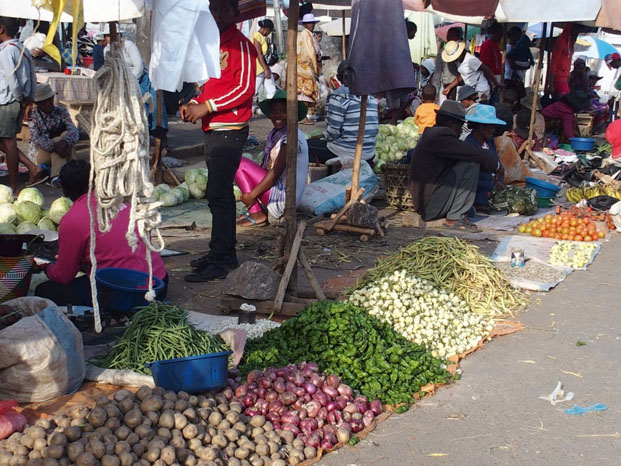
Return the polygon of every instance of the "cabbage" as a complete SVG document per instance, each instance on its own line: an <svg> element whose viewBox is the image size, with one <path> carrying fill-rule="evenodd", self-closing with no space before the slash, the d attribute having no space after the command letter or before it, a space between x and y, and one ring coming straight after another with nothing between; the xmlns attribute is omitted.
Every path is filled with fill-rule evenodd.
<svg viewBox="0 0 621 466"><path fill-rule="evenodd" d="M197 186L199 190L206 190L207 183L208 179L206 175L202 174L198 174L193 184Z"/></svg>
<svg viewBox="0 0 621 466"><path fill-rule="evenodd" d="M163 194L170 191L170 186L164 183L162 183L154 188L153 197L155 201L159 201L162 194Z"/></svg>
<svg viewBox="0 0 621 466"><path fill-rule="evenodd" d="M175 193L174 193L172 189L170 192L166 192L161 195L159 199L160 203L161 202L164 207L171 207L177 205L179 202L177 197Z"/></svg>
<svg viewBox="0 0 621 466"><path fill-rule="evenodd" d="M15 209L14 205L6 203L7 204L0 204L0 223L4 223L11 224L15 222L17 217L16 209Z"/></svg>
<svg viewBox="0 0 621 466"><path fill-rule="evenodd" d="M194 168L196 169L191 169L186 171L185 174L185 182L189 185L190 185L195 183L196 177L199 173L199 169Z"/></svg>
<svg viewBox="0 0 621 466"><path fill-rule="evenodd" d="M0 185L0 204L8 203L12 203L13 201L13 189L5 185Z"/></svg>
<svg viewBox="0 0 621 466"><path fill-rule="evenodd" d="M53 221L49 218L47 217L43 217L38 223L37 225L39 229L44 230L52 231L56 231L56 226Z"/></svg>
<svg viewBox="0 0 621 466"><path fill-rule="evenodd" d="M29 222L25 221L26 222L21 222L16 228L16 233L19 234L24 234L29 232L33 230L37 230L39 228L33 223ZM27 202L29 201L24 201Z"/></svg>
<svg viewBox="0 0 621 466"><path fill-rule="evenodd" d="M177 199L177 204L181 204L184 200L184 195L183 188L177 187L176 187L169 192L173 194L174 194Z"/></svg>
<svg viewBox="0 0 621 466"><path fill-rule="evenodd" d="M41 216L41 210L39 206L33 202L26 200L22 200L24 201L19 201L14 204L17 214L17 218L19 223L25 222L29 222L35 224L40 220Z"/></svg>
<svg viewBox="0 0 621 466"><path fill-rule="evenodd" d="M36 188L24 188L20 193L17 199L17 202L28 201L32 202L38 206L39 208L43 208L44 200L42 193Z"/></svg>
<svg viewBox="0 0 621 466"><path fill-rule="evenodd" d="M59 224L62 218L69 210L73 205L72 201L68 198L64 197L60 197L54 201L51 205L49 213L49 217L54 223Z"/></svg>
<svg viewBox="0 0 621 466"><path fill-rule="evenodd" d="M0 234L15 234L15 228L12 224L8 223L0 223Z"/></svg>
<svg viewBox="0 0 621 466"><path fill-rule="evenodd" d="M188 187L187 183L184 182L176 188L174 189L180 189L183 194L183 202L187 201L189 199L190 195L189 187Z"/></svg>
<svg viewBox="0 0 621 466"><path fill-rule="evenodd" d="M319 138L320 139L324 137L324 133L323 131L319 129L314 129L316 130L311 131L310 136L311 139Z"/></svg>
<svg viewBox="0 0 621 466"><path fill-rule="evenodd" d="M415 147L418 139L418 129L414 122L414 117L409 117L397 126L389 125L380 125L376 140L374 164L376 173L382 168L377 166L378 162L389 163L396 162L403 158L409 149Z"/></svg>
<svg viewBox="0 0 621 466"><path fill-rule="evenodd" d="M193 198L197 199L201 199L205 198L206 190L201 190L195 183L194 185L190 185L190 193Z"/></svg>
<svg viewBox="0 0 621 466"><path fill-rule="evenodd" d="M235 199L239 199L239 198L242 194L242 192L240 188L235 184L234 183L233 190Z"/></svg>
<svg viewBox="0 0 621 466"><path fill-rule="evenodd" d="M198 170L200 174L205 175L203 176L208 177L208 172L207 168L199 168Z"/></svg>

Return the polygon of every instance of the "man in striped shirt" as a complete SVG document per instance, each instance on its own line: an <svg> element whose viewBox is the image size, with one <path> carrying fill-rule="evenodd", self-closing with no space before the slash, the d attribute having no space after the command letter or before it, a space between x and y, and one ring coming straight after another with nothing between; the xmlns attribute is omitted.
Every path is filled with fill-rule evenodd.
<svg viewBox="0 0 621 466"><path fill-rule="evenodd" d="M353 159L356 146L360 116L361 97L351 94L347 87L343 85L337 89L330 95L326 107L327 139L308 139L310 162L325 163L329 160L338 158L341 164L348 159ZM363 160L371 160L374 156L374 150L379 123L378 112L378 100L374 97L369 95L366 115L362 157ZM339 66L336 77L342 82L347 63L343 61Z"/></svg>
<svg viewBox="0 0 621 466"><path fill-rule="evenodd" d="M248 123L252 116L252 100L255 92L256 50L252 43L235 27L235 20L238 13L238 0L210 0L210 10L220 31L220 54L221 78L208 80L203 86L199 95L194 102L180 107L180 115L186 121L195 122L201 118L204 133L206 163L208 168L207 199L213 217L209 253L190 262L194 272L184 277L187 282L203 282L225 277L229 270L238 267L236 252L236 227L235 222L236 204L233 192L233 181L241 160L243 147L249 132Z"/></svg>

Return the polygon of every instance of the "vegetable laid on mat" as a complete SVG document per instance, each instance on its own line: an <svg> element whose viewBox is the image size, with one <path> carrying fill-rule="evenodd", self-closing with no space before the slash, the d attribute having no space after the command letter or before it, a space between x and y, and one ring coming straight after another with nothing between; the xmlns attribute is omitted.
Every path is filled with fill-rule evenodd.
<svg viewBox="0 0 621 466"><path fill-rule="evenodd" d="M523 293L513 288L501 271L496 268L490 260L479 252L478 247L456 238L442 237L427 237L410 244L385 259L379 259L375 268L368 271L350 292L367 287L378 280L399 270L404 270L420 278L426 279L433 285L453 293L465 301L473 312L487 316L497 316L506 315L525 307L528 299Z"/></svg>
<svg viewBox="0 0 621 466"><path fill-rule="evenodd" d="M188 312L176 306L155 301L149 305L140 309L131 319L126 330L106 356L95 360L96 364L106 368L130 370L145 374L150 374L150 369L145 367L145 363L223 351L228 349L221 338L196 329L187 319Z"/></svg>

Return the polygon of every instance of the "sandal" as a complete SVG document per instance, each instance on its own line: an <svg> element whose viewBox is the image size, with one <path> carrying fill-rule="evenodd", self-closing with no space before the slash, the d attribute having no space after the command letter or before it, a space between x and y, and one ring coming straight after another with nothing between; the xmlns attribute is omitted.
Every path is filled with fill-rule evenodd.
<svg viewBox="0 0 621 466"><path fill-rule="evenodd" d="M479 227L464 218L463 218L452 224L444 224L444 229L459 231L463 231L473 233L478 233L482 231Z"/></svg>
<svg viewBox="0 0 621 466"><path fill-rule="evenodd" d="M43 174L43 176L37 179L32 180L28 180L25 184L26 187L33 187L43 183L49 179L49 175L47 175Z"/></svg>
<svg viewBox="0 0 621 466"><path fill-rule="evenodd" d="M237 218L236 222L236 226L239 227L249 227L264 226L268 224L267 218L261 222L257 222L256 220L251 217L249 213L245 213ZM246 221L250 223L245 224L241 222L246 222Z"/></svg>
<svg viewBox="0 0 621 466"><path fill-rule="evenodd" d="M313 125L316 123L306 118L300 122L300 124L307 125Z"/></svg>

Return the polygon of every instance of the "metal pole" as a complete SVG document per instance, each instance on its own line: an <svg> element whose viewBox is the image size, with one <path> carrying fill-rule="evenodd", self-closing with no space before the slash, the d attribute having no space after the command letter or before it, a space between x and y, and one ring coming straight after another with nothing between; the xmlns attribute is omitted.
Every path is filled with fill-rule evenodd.
<svg viewBox="0 0 621 466"><path fill-rule="evenodd" d="M342 12L342 50L343 60L346 60L347 58L346 44L347 40L346 31L346 12L344 9Z"/></svg>
<svg viewBox="0 0 621 466"><path fill-rule="evenodd" d="M273 0L274 16L275 29L276 39L276 45L278 50L282 52L284 49L285 44L284 41L284 37L282 27L281 9L280 4L280 0Z"/></svg>
<svg viewBox="0 0 621 466"><path fill-rule="evenodd" d="M297 74L297 32L299 12L299 6L297 1L291 1L288 13L286 91L287 95L287 112L286 183L285 220L285 257L290 253L296 232L296 178L298 127ZM296 289L297 274L295 270L290 279L290 288Z"/></svg>

